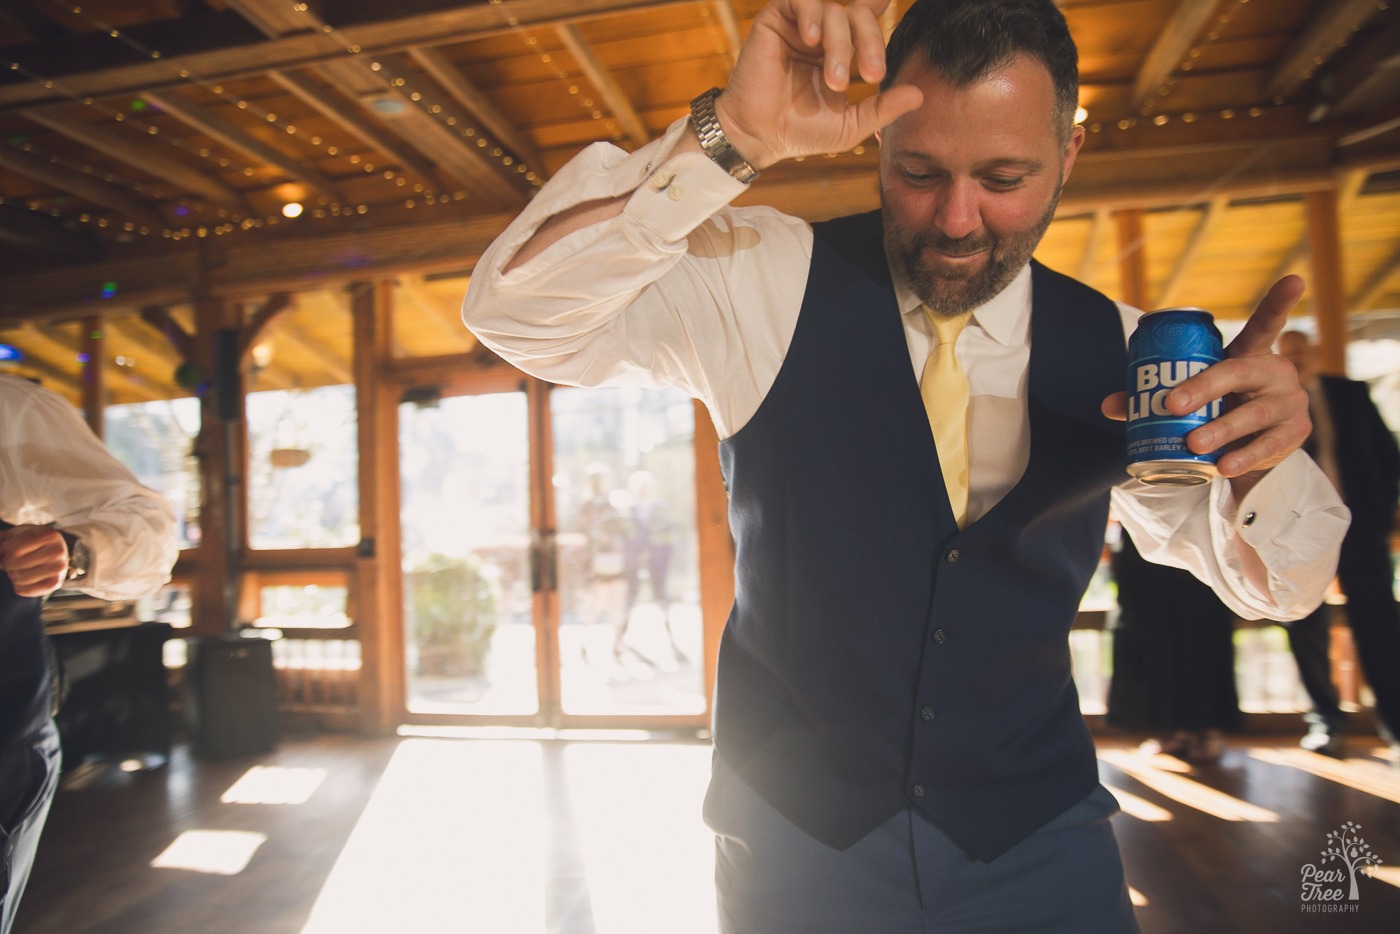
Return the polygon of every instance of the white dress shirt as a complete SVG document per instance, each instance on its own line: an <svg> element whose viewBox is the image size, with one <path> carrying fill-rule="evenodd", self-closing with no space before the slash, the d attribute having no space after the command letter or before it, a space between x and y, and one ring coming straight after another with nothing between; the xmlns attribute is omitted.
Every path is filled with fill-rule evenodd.
<svg viewBox="0 0 1400 934"><path fill-rule="evenodd" d="M18 377L0 376L0 518L13 525L52 525L79 538L89 548L89 573L67 586L106 600L132 599L154 591L167 581L178 554L175 514L164 498L141 484L95 436L73 406L61 397Z"/></svg>
<svg viewBox="0 0 1400 934"><path fill-rule="evenodd" d="M745 188L700 153L671 153L688 124L680 119L659 139L630 155L604 142L592 145L564 167L483 255L464 300L463 320L481 341L525 372L561 384L584 386L631 384L677 387L704 401L721 438L737 433L757 410L779 372L801 308L814 238L807 222L764 207L733 208L728 203ZM1297 619L1316 606L1332 576L1348 513L1307 455L1295 451L1238 504L1224 479L1194 488L1152 487L1127 477L1113 492L1113 509L1148 559L1190 569L1214 588L1235 612L1247 618ZM1017 483L1029 459L1030 437L1026 395L1030 348L1031 276L1027 266L1004 291L974 311L955 348L969 382L969 521L985 513ZM574 206L626 196L621 215L570 234L507 274L501 270L546 219ZM916 296L896 277L896 290L914 373L920 373L934 340ZM1119 304L1126 336L1140 312Z"/></svg>

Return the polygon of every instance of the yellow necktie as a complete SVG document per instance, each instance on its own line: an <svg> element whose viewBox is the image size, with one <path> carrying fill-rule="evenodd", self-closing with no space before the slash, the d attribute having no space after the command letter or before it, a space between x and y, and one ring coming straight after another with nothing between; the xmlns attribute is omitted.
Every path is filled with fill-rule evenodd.
<svg viewBox="0 0 1400 934"><path fill-rule="evenodd" d="M952 510L959 527L963 528L966 516L969 486L968 477L967 421L968 415L969 393L967 380L954 352L957 338L970 317L966 314L953 317L936 314L925 307L924 311L936 338L936 344L929 354L920 381L921 393L932 431Z"/></svg>

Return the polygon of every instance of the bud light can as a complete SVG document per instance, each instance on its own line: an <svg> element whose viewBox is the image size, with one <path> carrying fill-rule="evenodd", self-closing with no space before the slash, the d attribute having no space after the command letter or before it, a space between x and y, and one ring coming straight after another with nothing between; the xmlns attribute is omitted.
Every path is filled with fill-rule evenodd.
<svg viewBox="0 0 1400 934"><path fill-rule="evenodd" d="M1220 451L1197 455L1186 447L1185 435L1221 414L1221 400L1216 400L1200 409L1183 416L1168 414L1164 400L1175 386L1223 359L1223 341L1210 313L1198 308L1182 307L1144 313L1128 343L1128 380L1127 447L1128 473L1144 482L1163 485L1195 485L1207 482L1218 473L1215 466Z"/></svg>

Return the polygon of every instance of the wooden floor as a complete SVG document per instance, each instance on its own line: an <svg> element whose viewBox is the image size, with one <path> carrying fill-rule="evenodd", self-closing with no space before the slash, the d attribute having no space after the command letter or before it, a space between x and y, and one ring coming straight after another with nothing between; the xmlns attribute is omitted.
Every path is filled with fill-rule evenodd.
<svg viewBox="0 0 1400 934"><path fill-rule="evenodd" d="M178 747L167 766L125 773L115 763L70 772L56 801L14 934L320 934L452 932L515 934L714 934L711 841L698 817L710 752L703 743L541 739L502 734L468 739L424 736L378 739L337 736L287 738L276 752L256 758L203 762ZM1139 755L1134 738L1101 741L1101 775L1125 806L1115 823L1144 934L1251 932L1395 932L1400 926L1400 769L1376 743L1358 743L1346 762L1302 752L1289 736L1236 738L1221 764L1196 769L1170 757ZM1321 860L1329 836L1349 821L1383 862L1377 878L1360 878L1357 898L1304 902L1303 867L1338 868Z"/></svg>

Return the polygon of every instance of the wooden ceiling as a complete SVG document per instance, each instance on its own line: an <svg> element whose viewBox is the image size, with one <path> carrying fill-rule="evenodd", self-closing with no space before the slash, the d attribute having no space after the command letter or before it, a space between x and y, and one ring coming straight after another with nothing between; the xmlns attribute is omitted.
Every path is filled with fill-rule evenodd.
<svg viewBox="0 0 1400 934"><path fill-rule="evenodd" d="M455 317L468 272L482 250L562 162L597 138L631 149L660 134L700 90L722 84L759 0L5 0L0 5L0 340L23 350L22 371L72 394L92 315L100 314L111 401L141 401L189 394L175 379L196 301L214 296L238 304L244 321L261 321L252 388L296 388L346 382L349 376L351 290L373 280L394 281L394 352L406 357L471 352L474 344ZM1087 143L1039 257L1117 296L1124 249L1146 250L1148 305L1198 304L1226 318L1243 316L1272 279L1290 270L1308 272L1308 193L1336 192L1347 306L1352 314L1400 308L1400 10L1383 0L1060 0L1080 48ZM786 164L768 172L744 198L815 219L876 207L875 146ZM1124 245L1115 219L1128 210L1143 210L1141 238ZM299 218L282 216L290 200L304 205ZM896 0L887 26L909 2Z"/></svg>

